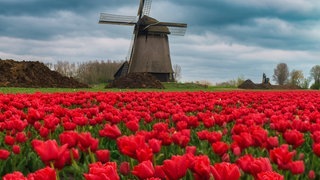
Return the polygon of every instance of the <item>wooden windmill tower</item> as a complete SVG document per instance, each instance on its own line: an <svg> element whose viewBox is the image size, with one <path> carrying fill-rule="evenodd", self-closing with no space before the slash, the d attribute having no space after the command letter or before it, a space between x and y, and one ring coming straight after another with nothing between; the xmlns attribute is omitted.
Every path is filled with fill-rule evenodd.
<svg viewBox="0 0 320 180"><path fill-rule="evenodd" d="M183 36L186 32L187 24L182 23L160 22L157 20L148 16L150 12L151 4L152 0L140 0L140 3L137 16L130 16L116 15L104 13L101 13L99 23L104 24L127 25L134 26L132 45L129 50L129 63L124 63L114 76L117 78L125 75L128 73L133 73L137 72L144 73L149 73L153 75L162 82L173 80L173 73L170 55L168 35L179 35Z"/></svg>

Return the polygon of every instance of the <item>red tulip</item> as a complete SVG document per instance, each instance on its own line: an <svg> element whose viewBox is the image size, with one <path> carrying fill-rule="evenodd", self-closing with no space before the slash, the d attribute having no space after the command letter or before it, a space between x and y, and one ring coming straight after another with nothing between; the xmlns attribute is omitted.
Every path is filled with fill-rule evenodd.
<svg viewBox="0 0 320 180"><path fill-rule="evenodd" d="M139 130L139 124L137 120L132 120L125 123L125 124L128 129L133 132L135 132Z"/></svg>
<svg viewBox="0 0 320 180"><path fill-rule="evenodd" d="M135 135L137 136L122 136L117 139L117 145L119 149L119 151L123 154L136 159L137 157L136 150L139 149L143 149L148 147L145 141L145 137L140 135Z"/></svg>
<svg viewBox="0 0 320 180"><path fill-rule="evenodd" d="M241 173L240 175L240 171L237 165L224 162L220 163L217 163L212 166L211 167L211 172L215 180L227 180L225 179L232 180L236 180L240 179Z"/></svg>
<svg viewBox="0 0 320 180"><path fill-rule="evenodd" d="M315 143L317 144L313 144L312 148L314 153L318 156L320 157L320 143Z"/></svg>
<svg viewBox="0 0 320 180"><path fill-rule="evenodd" d="M46 137L48 136L50 132L48 128L44 127L40 127L39 132L40 136L44 138L48 138Z"/></svg>
<svg viewBox="0 0 320 180"><path fill-rule="evenodd" d="M162 179L168 179L164 171L163 170L163 166L155 166L155 173L154 177Z"/></svg>
<svg viewBox="0 0 320 180"><path fill-rule="evenodd" d="M108 180L120 180L120 178L117 172L117 167L116 163L112 162L109 162L105 164L100 163L102 162L96 162L98 163L89 164L89 172L86 174L84 174L85 179L88 180L99 180L103 179Z"/></svg>
<svg viewBox="0 0 320 180"><path fill-rule="evenodd" d="M310 170L308 174L308 178L311 179L315 179L316 177L316 175L314 170Z"/></svg>
<svg viewBox="0 0 320 180"><path fill-rule="evenodd" d="M43 119L43 118L45 114L44 112L37 110L33 108L29 108L28 111L27 122L28 120L29 124L34 124L35 121Z"/></svg>
<svg viewBox="0 0 320 180"><path fill-rule="evenodd" d="M162 168L165 173L169 179L173 180L177 180L185 176L189 165L187 160L186 156L174 156L170 159L164 160Z"/></svg>
<svg viewBox="0 0 320 180"><path fill-rule="evenodd" d="M256 175L261 172L272 171L272 167L270 162L268 158L264 158L260 157L261 158L254 158L254 159L250 164L250 175L251 173L254 177L258 176Z"/></svg>
<svg viewBox="0 0 320 180"><path fill-rule="evenodd" d="M298 161L294 161L289 164L289 170L290 170L292 174L300 174L304 173L305 168L304 163L304 162L300 160Z"/></svg>
<svg viewBox="0 0 320 180"><path fill-rule="evenodd" d="M279 169L282 169L287 170L289 167L289 163L292 162L292 159L295 153L296 152L289 152L288 147L287 145L282 145L282 146L278 148L274 148L273 150L270 150L270 158L272 162L276 163L279 167Z"/></svg>
<svg viewBox="0 0 320 180"><path fill-rule="evenodd" d="M190 154L188 153L195 155L196 155L197 147L195 146L187 146L186 149L186 154Z"/></svg>
<svg viewBox="0 0 320 180"><path fill-rule="evenodd" d="M312 133L312 136L311 136L315 144L316 143L320 143L320 131L316 131Z"/></svg>
<svg viewBox="0 0 320 180"><path fill-rule="evenodd" d="M242 133L239 134L241 135L232 135L232 138L234 142L238 144L238 146L242 149L244 149L251 146L252 144L253 146L253 141L252 136L251 134L246 132L242 132Z"/></svg>
<svg viewBox="0 0 320 180"><path fill-rule="evenodd" d="M56 180L56 171L53 169L49 167L45 167L45 168L37 170L36 172L29 174L28 174L27 178L31 180L44 180L42 179L50 180Z"/></svg>
<svg viewBox="0 0 320 180"><path fill-rule="evenodd" d="M107 137L111 139L115 139L121 136L121 132L119 128L118 129L117 125L115 125L105 124L104 129L103 129L99 131L99 135L102 137Z"/></svg>
<svg viewBox="0 0 320 180"><path fill-rule="evenodd" d="M281 175L275 172L271 171L266 171L264 172L258 173L256 179L254 180L284 180L284 177Z"/></svg>
<svg viewBox="0 0 320 180"><path fill-rule="evenodd" d="M8 146L12 146L15 142L15 138L11 136L7 135L4 137L4 140L5 144L10 145Z"/></svg>
<svg viewBox="0 0 320 180"><path fill-rule="evenodd" d="M98 160L99 161L103 163L105 163L109 161L110 159L110 151L106 149L102 149L104 150L97 150L95 153Z"/></svg>
<svg viewBox="0 0 320 180"><path fill-rule="evenodd" d="M0 158L1 160L5 160L9 157L10 153L10 152L4 149L0 149Z"/></svg>
<svg viewBox="0 0 320 180"><path fill-rule="evenodd" d="M170 133L168 132L160 132L158 135L158 139L162 141L162 145L167 146L171 144L172 143L172 139Z"/></svg>
<svg viewBox="0 0 320 180"><path fill-rule="evenodd" d="M66 145L61 146L60 148L55 140L40 141L38 140L33 140L32 143L34 149L44 163L48 163L51 161L55 161L61 158L67 148L67 145Z"/></svg>
<svg viewBox="0 0 320 180"><path fill-rule="evenodd" d="M162 143L160 140L156 139L152 138L154 139L150 139L148 142L149 147L152 149L153 153L157 153L160 152Z"/></svg>
<svg viewBox="0 0 320 180"><path fill-rule="evenodd" d="M268 137L267 140L267 149L270 149L268 150L275 148L273 147L278 147L279 145L278 137L276 136L272 137Z"/></svg>
<svg viewBox="0 0 320 180"><path fill-rule="evenodd" d="M13 145L12 150L14 154L20 154L20 146L18 145Z"/></svg>
<svg viewBox="0 0 320 180"><path fill-rule="evenodd" d="M16 135L16 140L18 143L22 143L26 142L27 138L24 132L18 132Z"/></svg>
<svg viewBox="0 0 320 180"><path fill-rule="evenodd" d="M81 116L78 116L72 117L72 121L79 126L86 126L88 123L88 118L84 116L79 115Z"/></svg>
<svg viewBox="0 0 320 180"><path fill-rule="evenodd" d="M24 176L21 172L15 171L15 172L8 174L7 174L1 178L4 180L27 180L26 176L25 178Z"/></svg>
<svg viewBox="0 0 320 180"><path fill-rule="evenodd" d="M219 141L220 142L216 142L211 145L214 152L216 154L220 156L223 156L226 152L227 154L228 148L229 150L229 145L223 142Z"/></svg>
<svg viewBox="0 0 320 180"><path fill-rule="evenodd" d="M210 169L210 158L209 160L208 156L203 155L201 156L196 156L192 162L191 169L194 174L195 179L210 179L211 172Z"/></svg>
<svg viewBox="0 0 320 180"><path fill-rule="evenodd" d="M231 148L234 155L236 156L240 156L241 155L241 151L242 151L238 144L234 142L234 143L231 144Z"/></svg>
<svg viewBox="0 0 320 180"><path fill-rule="evenodd" d="M148 148L138 148L136 151L136 156L138 161L141 162L149 160L152 161L153 157L153 152L151 148L147 147Z"/></svg>
<svg viewBox="0 0 320 180"><path fill-rule="evenodd" d="M85 133L79 133L78 136L78 143L79 141L78 145L81 150L85 152L90 148L91 153L96 151L98 147L99 139L96 139L91 136L91 133L87 132L83 132Z"/></svg>
<svg viewBox="0 0 320 180"><path fill-rule="evenodd" d="M66 131L62 132L59 136L60 142L62 145L67 144L68 144L68 148L71 148L76 146L78 142L78 133L74 131Z"/></svg>
<svg viewBox="0 0 320 180"><path fill-rule="evenodd" d="M303 133L300 132L296 130L287 130L284 134L283 136L284 138L288 144L293 145L294 148L296 148L300 146L304 143L304 137Z"/></svg>
<svg viewBox="0 0 320 180"><path fill-rule="evenodd" d="M119 171L121 174L126 176L127 175L130 173L130 164L127 162L123 162L120 164Z"/></svg>
<svg viewBox="0 0 320 180"><path fill-rule="evenodd" d="M259 147L264 147L266 146L266 142L268 137L268 131L267 131L261 127L259 126L255 126L251 128L250 128L252 136L253 142L254 142L253 145Z"/></svg>
<svg viewBox="0 0 320 180"><path fill-rule="evenodd" d="M153 177L155 174L155 170L151 161L144 161L134 167L132 171L132 174L136 176L140 179L145 179Z"/></svg>
<svg viewBox="0 0 320 180"><path fill-rule="evenodd" d="M71 130L71 131L76 129L76 125L77 126L75 123L71 122L63 122L62 126L64 127L64 130Z"/></svg>
<svg viewBox="0 0 320 180"><path fill-rule="evenodd" d="M185 121L180 121L176 123L176 126L177 130L181 131L181 130L189 128L188 127L188 123Z"/></svg>
<svg viewBox="0 0 320 180"><path fill-rule="evenodd" d="M185 148L189 142L190 140L190 130L182 130L181 132L177 132L172 135L172 139L174 143L178 145L182 148ZM184 131L187 133L182 132Z"/></svg>
<svg viewBox="0 0 320 180"><path fill-rule="evenodd" d="M220 132L210 132L206 130L201 131L197 132L197 134L200 140L206 140L210 142L208 143L212 143L220 141L222 137L222 133Z"/></svg>
<svg viewBox="0 0 320 180"><path fill-rule="evenodd" d="M70 153L70 157L74 158L72 159L74 160L78 160L80 157L78 149L72 148L71 147Z"/></svg>
<svg viewBox="0 0 320 180"><path fill-rule="evenodd" d="M247 154L243 156L236 160L236 164L241 168L243 172L247 173L251 173L251 164L254 160L253 156L251 154Z"/></svg>

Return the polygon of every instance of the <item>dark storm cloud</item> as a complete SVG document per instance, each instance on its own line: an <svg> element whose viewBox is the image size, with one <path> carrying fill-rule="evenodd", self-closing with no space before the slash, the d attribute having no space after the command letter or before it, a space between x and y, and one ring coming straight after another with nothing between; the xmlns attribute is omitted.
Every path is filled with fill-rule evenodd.
<svg viewBox="0 0 320 180"><path fill-rule="evenodd" d="M92 1L84 0L54 0L56 1L50 0L25 0L21 1L15 0L0 0L0 10L1 14L9 16L39 16L43 17L50 16L57 11L68 11L86 14L97 9L100 7L118 7L127 4L133 3L133 2L122 0L96 0Z"/></svg>
<svg viewBox="0 0 320 180"><path fill-rule="evenodd" d="M7 0L0 0L0 20L1 24L0 29L0 35L3 36L31 39L48 39L57 36L97 35L102 28L97 26L99 15L99 13L104 11L106 9L115 9L120 6L125 5L131 5L132 1L118 0L119 1L113 0L97 0L93 1L81 0L70 0L66 1L60 0L56 1L48 0L27 0L23 1ZM98 27L91 28L95 26Z"/></svg>

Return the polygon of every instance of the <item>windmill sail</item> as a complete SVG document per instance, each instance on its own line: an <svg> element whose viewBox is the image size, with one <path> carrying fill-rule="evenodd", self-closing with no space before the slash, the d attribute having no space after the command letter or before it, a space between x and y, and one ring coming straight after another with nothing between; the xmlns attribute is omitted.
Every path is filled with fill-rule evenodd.
<svg viewBox="0 0 320 180"><path fill-rule="evenodd" d="M143 10L142 11L142 15L147 15L147 17L150 13L151 8L152 0L145 0L144 3Z"/></svg>
<svg viewBox="0 0 320 180"><path fill-rule="evenodd" d="M169 27L170 35L180 36L184 36L186 32L187 27L177 27L169 26L168 29Z"/></svg>
<svg viewBox="0 0 320 180"><path fill-rule="evenodd" d="M137 22L137 17L135 16L116 15L114 15L116 14L101 13L100 15L99 24L108 24L125 25L135 25Z"/></svg>

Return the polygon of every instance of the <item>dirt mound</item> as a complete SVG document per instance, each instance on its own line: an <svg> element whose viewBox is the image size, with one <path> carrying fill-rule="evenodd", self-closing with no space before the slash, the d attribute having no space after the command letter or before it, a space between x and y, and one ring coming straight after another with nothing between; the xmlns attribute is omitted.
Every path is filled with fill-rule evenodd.
<svg viewBox="0 0 320 180"><path fill-rule="evenodd" d="M302 89L298 86L294 85L272 85L269 83L264 83L256 84L249 79L245 81L242 84L238 86L238 88L243 89Z"/></svg>
<svg viewBox="0 0 320 180"><path fill-rule="evenodd" d="M257 89L260 87L258 85L254 83L249 79L245 81L240 85L239 84L238 88L245 89Z"/></svg>
<svg viewBox="0 0 320 180"><path fill-rule="evenodd" d="M119 88L123 89L132 88L149 88L164 89L164 87L159 80L158 81L155 77L148 73L130 73L130 74L115 80L105 87L108 88Z"/></svg>
<svg viewBox="0 0 320 180"><path fill-rule="evenodd" d="M0 87L27 87L40 88L38 87L47 88L88 88L89 86L85 84L80 83L72 78L70 78L63 76L56 71L52 71L46 66L43 63L31 61L25 61L3 60L0 59Z"/></svg>

